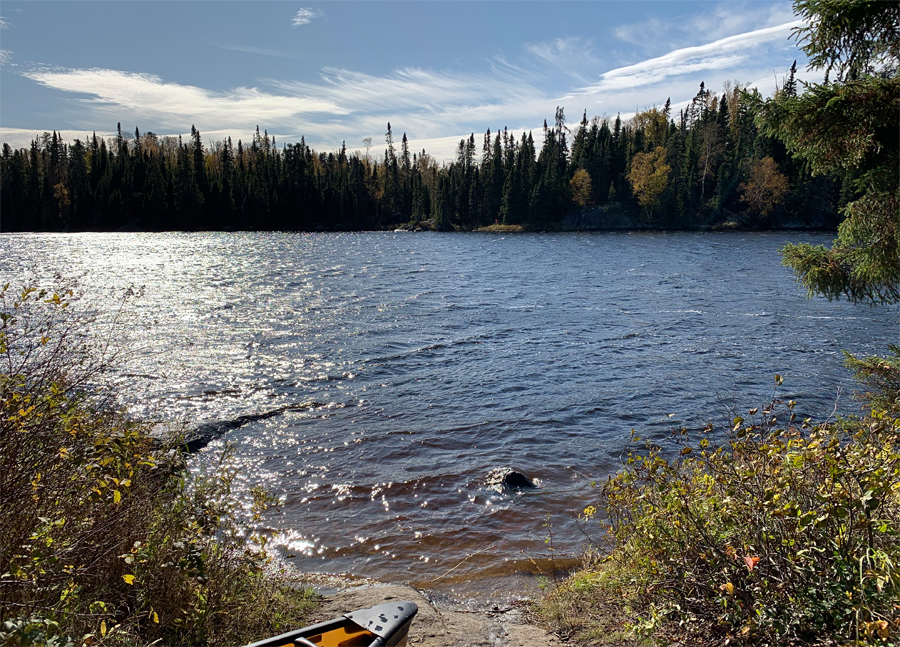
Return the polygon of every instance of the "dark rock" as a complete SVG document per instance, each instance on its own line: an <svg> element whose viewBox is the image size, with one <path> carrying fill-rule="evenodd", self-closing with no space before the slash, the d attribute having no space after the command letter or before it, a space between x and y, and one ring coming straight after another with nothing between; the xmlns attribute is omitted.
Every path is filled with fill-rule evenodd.
<svg viewBox="0 0 900 647"><path fill-rule="evenodd" d="M231 430L240 428L251 422L271 418L289 411L298 411L323 406L321 403L309 402L310 403L293 404L280 407L263 413L244 415L231 420L219 421L200 424L186 435L181 445L187 453L195 453L213 441Z"/></svg>
<svg viewBox="0 0 900 647"><path fill-rule="evenodd" d="M508 467L494 468L489 472L485 480L486 487L499 491L506 489L516 490L527 489L533 489L538 486L527 476L523 473Z"/></svg>

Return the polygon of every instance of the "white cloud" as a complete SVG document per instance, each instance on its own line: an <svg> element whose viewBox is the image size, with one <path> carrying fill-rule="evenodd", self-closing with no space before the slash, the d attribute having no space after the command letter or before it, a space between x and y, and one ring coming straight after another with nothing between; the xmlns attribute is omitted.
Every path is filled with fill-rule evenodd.
<svg viewBox="0 0 900 647"><path fill-rule="evenodd" d="M650 50L669 49L678 49L699 38L710 41L720 39L736 33L784 24L795 19L791 4L787 3L764 5L757 3L748 4L736 2L722 4L709 4L707 9L697 14L665 20L652 16L640 22L617 26L611 32L619 40Z"/></svg>
<svg viewBox="0 0 900 647"><path fill-rule="evenodd" d="M0 49L0 65L6 64L11 58L12 54L11 50Z"/></svg>
<svg viewBox="0 0 900 647"><path fill-rule="evenodd" d="M294 17L291 22L292 26L297 27L308 24L313 20L322 16L322 12L311 8L300 8Z"/></svg>
<svg viewBox="0 0 900 647"><path fill-rule="evenodd" d="M755 5L745 6L739 3L717 4L711 11L707 11L696 14L684 23L683 32L694 37L699 34L706 39L717 40L731 34L743 32L753 28L774 27L797 20L791 5L787 3L765 6Z"/></svg>
<svg viewBox="0 0 900 647"><path fill-rule="evenodd" d="M785 72L796 53L770 55L777 48L790 48L787 37L796 20L729 35L698 46L676 48L660 56L607 71L596 80L598 72L609 68L591 55L591 41L572 37L524 44L524 55L510 63L501 58L488 59L480 71L466 72L409 67L376 74L338 68L325 68L312 78L300 80L260 79L258 87L219 91L165 81L158 76L105 69L37 69L22 74L47 88L75 94L79 109L75 127L129 122L162 133L181 133L194 123L207 141L230 137L247 140L256 124L276 134L279 143L299 141L301 135L318 150L335 150L345 139L351 149L358 148L363 137L373 137L374 153L383 148L386 123L391 121L397 141L406 132L413 150L425 149L439 160L454 159L458 140L475 131L479 149L484 129L533 129L535 138L540 138L540 121L552 118L556 106L564 106L571 122L576 122L586 108L589 116L627 114L672 100L677 107L695 95L701 79L714 91L726 80L763 80L762 91ZM241 51L278 56L289 52L237 46L227 46ZM572 67L587 78L562 76L546 66L561 70ZM556 95L548 83L561 90Z"/></svg>
<svg viewBox="0 0 900 647"><path fill-rule="evenodd" d="M327 68L321 73L319 82L292 82L270 81L272 86L284 92L299 96L316 96L340 106L345 113L354 115L356 124L369 129L384 129L387 121L402 122L403 129L420 137L434 132L436 123L446 129L463 127L467 124L478 123L493 127L514 126L531 121L534 114L553 113L556 103L539 88L520 77L504 73L486 74L459 73L412 68L396 70L386 75L378 76L343 69Z"/></svg>
<svg viewBox="0 0 900 647"><path fill-rule="evenodd" d="M41 138L45 131L34 129L24 129L18 128L0 127L0 141L7 143L14 149L23 148L28 148L32 140ZM66 142L72 142L76 138L80 139L84 142L88 141L94 133L94 131L81 130L57 130L58 135ZM108 139L115 136L114 132L106 132L96 131L96 135L101 138Z"/></svg>
<svg viewBox="0 0 900 647"><path fill-rule="evenodd" d="M535 56L557 66L569 66L574 63L597 62L591 55L592 41L571 37L559 38L544 42L526 43L523 48Z"/></svg>
<svg viewBox="0 0 900 647"><path fill-rule="evenodd" d="M393 121L400 135L403 130L412 136L433 138L437 126L445 132L463 132L473 124L494 129L532 123L535 114L552 114L557 104L539 88L509 74L467 74L408 68L377 76L348 70L329 68L322 71L317 82L268 81L268 91L252 88L239 88L224 92L167 82L156 76L101 69L73 70L36 70L22 74L46 87L86 96L79 100L100 114L94 118L157 124L152 128L180 129L193 122L204 132L211 129L244 131L255 124L278 129L298 139L301 134L332 140L331 146L339 145L340 137L371 136L381 140L387 121Z"/></svg>
<svg viewBox="0 0 900 647"><path fill-rule="evenodd" d="M82 101L115 116L118 121L123 110L170 125L183 124L187 121L225 126L245 127L253 123L281 124L307 113L343 114L344 110L332 102L309 97L275 95L252 88L239 87L226 92L216 92L193 86L165 82L155 75L133 73L94 68L82 70L36 70L22 74L48 88L93 96Z"/></svg>
<svg viewBox="0 0 900 647"><path fill-rule="evenodd" d="M678 49L661 56L630 65L611 70L601 75L599 83L579 89L579 92L592 94L597 92L637 87L653 84L669 77L707 70L719 70L733 67L747 59L755 46L776 40L785 40L794 28L802 24L801 20L726 37L703 45Z"/></svg>
<svg viewBox="0 0 900 647"><path fill-rule="evenodd" d="M547 41L525 43L524 50L533 57L526 63L537 64L537 68L530 70L532 76L541 73L541 66L548 74L548 80L559 79L561 73L574 78L578 84L588 84L602 63L592 52L593 42L589 39L584 39L574 36L568 36ZM498 59L498 65L508 65L505 60Z"/></svg>
<svg viewBox="0 0 900 647"><path fill-rule="evenodd" d="M612 31L616 38L625 42L644 47L652 43L658 43L671 27L666 25L659 18L652 17L639 23L617 26Z"/></svg>

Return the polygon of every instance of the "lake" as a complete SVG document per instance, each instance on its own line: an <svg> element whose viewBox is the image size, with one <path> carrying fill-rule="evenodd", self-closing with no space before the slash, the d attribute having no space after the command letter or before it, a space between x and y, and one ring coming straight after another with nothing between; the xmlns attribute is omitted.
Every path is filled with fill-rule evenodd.
<svg viewBox="0 0 900 647"><path fill-rule="evenodd" d="M233 443L242 496L261 484L283 500L260 527L277 553L303 570L341 572L479 595L533 586L537 570L547 570L550 530L554 557L574 556L585 541L573 517L597 498L593 487L619 468L632 431L653 439L664 439L673 428L726 424L736 414L780 396L798 400L797 414L818 419L856 409L841 350L874 355L898 340L900 309L807 299L775 251L785 242L827 243L831 236L812 233L601 233L512 235L367 232L310 234L218 233L25 234L0 236L0 280L17 282L29 275L45 282L54 271L80 278L84 291L108 319L115 311L115 292L133 285L144 291L126 310L128 336L136 351L119 378L124 401L136 415L197 423L282 411L231 430L192 460L202 470L225 443ZM486 473L497 466L513 466L539 482L540 488L520 494L494 492L483 485ZM776 390L774 374L785 377Z"/></svg>

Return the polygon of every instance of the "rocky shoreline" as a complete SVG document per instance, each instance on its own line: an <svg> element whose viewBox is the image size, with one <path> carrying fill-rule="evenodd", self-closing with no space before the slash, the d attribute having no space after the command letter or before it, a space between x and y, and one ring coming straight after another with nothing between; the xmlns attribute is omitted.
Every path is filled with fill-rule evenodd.
<svg viewBox="0 0 900 647"><path fill-rule="evenodd" d="M515 600L503 605L486 606L476 601L456 599L443 593L417 589L410 586L330 575L309 574L304 579L305 583L314 588L323 598L323 603L314 616L313 623L339 616L353 609L366 608L387 602L404 600L416 603L419 609L410 629L409 645L417 647L561 647L564 643L543 629L531 623L528 599Z"/></svg>

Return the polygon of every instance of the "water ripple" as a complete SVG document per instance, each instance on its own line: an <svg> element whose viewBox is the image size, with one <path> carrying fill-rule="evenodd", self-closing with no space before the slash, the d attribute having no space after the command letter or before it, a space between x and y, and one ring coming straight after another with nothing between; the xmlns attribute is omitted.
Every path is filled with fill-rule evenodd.
<svg viewBox="0 0 900 647"><path fill-rule="evenodd" d="M223 442L233 443L241 471L238 492L263 484L283 501L266 520L270 543L303 568L490 591L526 576L545 558L546 515L551 515L555 547L573 555L583 539L572 517L596 496L589 484L617 469L633 428L652 439L664 438L674 425L695 429L772 398L775 372L786 377L782 393L798 400L803 416L832 411L837 392L851 388L840 350L873 355L898 338L898 308L873 308L806 298L775 252L784 241L825 243L829 237L812 234L564 234L504 236L452 234L126 234L12 235L0 237L0 275L4 282L31 276L80 275L92 298L113 308L109 289L143 285L146 295L134 304L132 338L139 350L119 382L135 414L223 425L224 434L197 457L198 469ZM486 472L503 464L522 469L542 484L534 492L499 494L482 486ZM854 405L844 393L838 407L850 411Z"/></svg>

